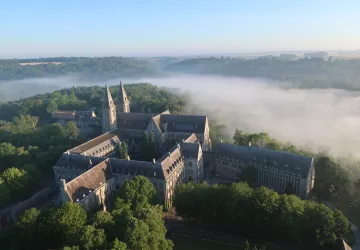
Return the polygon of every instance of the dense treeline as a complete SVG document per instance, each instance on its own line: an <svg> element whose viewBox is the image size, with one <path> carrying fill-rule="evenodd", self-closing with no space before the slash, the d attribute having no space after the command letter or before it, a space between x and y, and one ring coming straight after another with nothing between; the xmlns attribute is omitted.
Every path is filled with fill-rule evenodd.
<svg viewBox="0 0 360 250"><path fill-rule="evenodd" d="M173 248L173 243L165 238L166 229L162 217L162 207L158 205L154 205L156 198L156 192L152 184L144 176L137 176L130 181L126 182L119 192L112 206L112 210L107 212L101 211L87 215L85 211L79 204L70 202L57 207L49 207L40 211L34 208L27 210L17 222L15 225L8 229L2 230L0 236L2 248L13 250L25 250L59 249L68 250L72 249L95 250L99 249L120 250L132 249L133 250L169 250Z"/></svg>
<svg viewBox="0 0 360 250"><path fill-rule="evenodd" d="M101 107L104 88L97 86L65 89L20 100L0 104L0 207L4 206L27 197L40 188L49 185L53 179L52 174L52 167L63 152L84 141L74 123L70 122L64 127L51 119L51 112L58 110L82 110L94 107L97 115L101 117ZM167 91L149 84L124 85L130 99L132 112L161 112L168 109L173 113L179 113L183 112L186 100ZM118 95L118 87L114 86L110 88L115 101ZM121 157L127 157L127 149L122 148ZM99 128L95 127L93 136L97 135Z"/></svg>
<svg viewBox="0 0 360 250"><path fill-rule="evenodd" d="M293 195L280 195L274 191L264 187L253 189L249 187L246 183L240 182L229 186L221 185L210 186L206 184L197 184L191 183L181 184L175 191L174 205L178 214L186 218L192 218L206 225L224 229L242 237L247 237L258 241L267 242L277 241L283 244L293 244L318 248L324 246L326 250L328 246L334 244L337 239L341 239L348 233L349 227L349 222L339 210L332 210L323 204L312 201L305 201Z"/></svg>
<svg viewBox="0 0 360 250"><path fill-rule="evenodd" d="M41 77L47 77L60 76L70 74L76 74L88 80L98 80L113 79L119 77L132 77L155 76L160 75L149 61L143 60L120 57L101 57L97 58L83 57L71 57L69 58L48 58L36 60L15 60L0 60L0 81ZM52 62L52 63L29 65L24 66L19 63L28 63L31 62L37 63L42 62ZM53 64L57 62L62 64Z"/></svg>
<svg viewBox="0 0 360 250"><path fill-rule="evenodd" d="M0 207L5 206L14 201L19 201L28 197L39 188L47 186L52 174L52 167L60 156L65 150L83 142L78 136L79 131L75 123L69 122L65 127L56 123L39 126L37 117L27 115L18 117L15 117L12 122L0 121Z"/></svg>
<svg viewBox="0 0 360 250"><path fill-rule="evenodd" d="M166 69L172 71L184 73L203 74L208 74L226 76L255 77L256 78L268 78L280 81L290 82L290 87L311 88L335 88L353 90L360 90L360 73L358 69L360 66L360 59L344 60L330 58L328 61L321 58L303 58L296 60L285 60L281 58L273 57L262 57L254 59L230 58L213 58L203 58L189 59L169 65Z"/></svg>
<svg viewBox="0 0 360 250"><path fill-rule="evenodd" d="M13 117L21 115L27 115L36 116L42 119L50 119L50 112L58 110L82 110L94 107L98 116L101 116L101 107L104 90L104 88L99 86L93 86L89 87L75 87L59 90L52 93L43 94L17 101L8 102L4 103L0 103L0 120L5 120L10 121ZM132 112L161 112L168 110L173 113L179 113L183 112L187 101L183 97L175 95L169 92L164 88L161 88L145 83L140 84L135 84L125 85L125 89L129 97ZM113 86L109 88L114 99L117 100L119 92L118 86Z"/></svg>
<svg viewBox="0 0 360 250"><path fill-rule="evenodd" d="M319 201L331 202L347 214L350 218L358 223L360 222L360 169L359 160L354 158L334 158L323 152L313 152L309 149L306 150L298 148L289 143L284 144L272 138L266 133L245 133L239 130L236 130L233 139L235 144L241 146L246 146L250 141L252 146L264 147L270 149L283 151L308 156L314 157L315 179L315 185L311 195ZM246 180L249 178L246 175Z"/></svg>

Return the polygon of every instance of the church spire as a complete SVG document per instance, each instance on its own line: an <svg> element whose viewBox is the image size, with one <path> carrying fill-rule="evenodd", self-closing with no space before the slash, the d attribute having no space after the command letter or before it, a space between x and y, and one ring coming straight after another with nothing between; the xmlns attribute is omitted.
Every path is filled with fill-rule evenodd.
<svg viewBox="0 0 360 250"><path fill-rule="evenodd" d="M119 96L119 100L118 111L121 112L127 113L130 112L130 106L128 98L122 83L120 80Z"/></svg>
<svg viewBox="0 0 360 250"><path fill-rule="evenodd" d="M105 108L109 109L115 106L115 105L112 98L110 91L107 85L106 84L103 98L102 108Z"/></svg>
<svg viewBox="0 0 360 250"><path fill-rule="evenodd" d="M107 85L105 87L103 99L102 108L102 126L103 132L107 132L113 130L117 128L117 122L116 107L114 103L109 89Z"/></svg>

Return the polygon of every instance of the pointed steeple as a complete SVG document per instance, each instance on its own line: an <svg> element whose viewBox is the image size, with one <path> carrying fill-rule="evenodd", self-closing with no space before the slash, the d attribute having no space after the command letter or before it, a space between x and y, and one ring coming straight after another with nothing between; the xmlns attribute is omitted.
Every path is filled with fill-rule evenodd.
<svg viewBox="0 0 360 250"><path fill-rule="evenodd" d="M115 106L115 105L112 98L110 91L107 85L106 84L103 98L102 108L105 108L109 109Z"/></svg>
<svg viewBox="0 0 360 250"><path fill-rule="evenodd" d="M107 85L106 86L104 92L102 107L102 129L104 133L113 130L117 128L117 122L116 107L111 95L110 91Z"/></svg>
<svg viewBox="0 0 360 250"><path fill-rule="evenodd" d="M122 83L120 80L119 98L120 103L124 104L129 101L128 100L128 99Z"/></svg>
<svg viewBox="0 0 360 250"><path fill-rule="evenodd" d="M126 113L130 112L130 106L128 98L123 85L121 81L120 82L119 95L118 112L122 112Z"/></svg>

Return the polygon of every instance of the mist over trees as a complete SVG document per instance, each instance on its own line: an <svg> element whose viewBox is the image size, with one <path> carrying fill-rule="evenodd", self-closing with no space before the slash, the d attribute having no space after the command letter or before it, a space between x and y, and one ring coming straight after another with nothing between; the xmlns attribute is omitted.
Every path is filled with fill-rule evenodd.
<svg viewBox="0 0 360 250"><path fill-rule="evenodd" d="M297 60L290 60L274 57L262 57L254 59L248 59L224 57L218 58L213 57L211 58L200 58L184 60L167 66L165 70L181 73L218 75L223 76L234 76L250 78L266 78L288 83L284 86L295 88L331 88L353 90L360 90L360 74L359 70L360 64L360 59L345 60L330 58L327 61L322 58L301 58Z"/></svg>

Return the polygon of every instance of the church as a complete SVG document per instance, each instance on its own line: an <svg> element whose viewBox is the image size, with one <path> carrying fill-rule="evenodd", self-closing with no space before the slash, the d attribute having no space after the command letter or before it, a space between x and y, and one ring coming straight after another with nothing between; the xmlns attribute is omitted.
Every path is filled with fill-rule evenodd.
<svg viewBox="0 0 360 250"><path fill-rule="evenodd" d="M245 147L221 142L213 153L209 131L209 124L207 116L197 115L174 115L167 111L160 113L130 113L130 102L123 86L120 81L119 94L116 103L112 97L109 88L105 86L102 105L102 128L103 134L63 153L53 168L56 182L60 190L60 202L70 201L79 203L87 210L105 209L109 204L108 200L126 181L138 175L145 176L154 186L160 201L167 208L171 207L175 188L178 184L189 181L200 182L204 181L204 161L208 171L212 169L216 176L231 183L238 181L241 173L245 168L253 167L256 172L256 185L268 187L280 193L284 192L289 185L293 188L295 194L301 197L306 197L314 186L315 175L313 158L298 155L291 153L250 146ZM153 135L156 152L160 156L150 161L143 161L138 157L141 150L141 141L144 133ZM126 144L130 157L126 159L117 159L115 152L121 144Z"/></svg>
<svg viewBox="0 0 360 250"><path fill-rule="evenodd" d="M114 102L108 87L105 87L102 106L102 126L103 134L76 147L65 152L53 167L56 182L60 190L60 198L61 202L71 201L80 203L87 211L94 209L107 209L109 197L123 185L125 181L137 175L146 176L153 184L161 203L166 207L171 207L174 191L177 184L187 181L201 182L204 178L203 169L203 151L211 151L211 143L207 116L185 115L173 115L168 111L159 114L155 113L130 113L130 103L121 81L118 101ZM161 156L157 159L153 158L152 162L136 160L136 156L140 153L141 138L145 133L154 135L156 152ZM130 155L135 158L121 159L116 158L115 151L122 143L126 143Z"/></svg>

